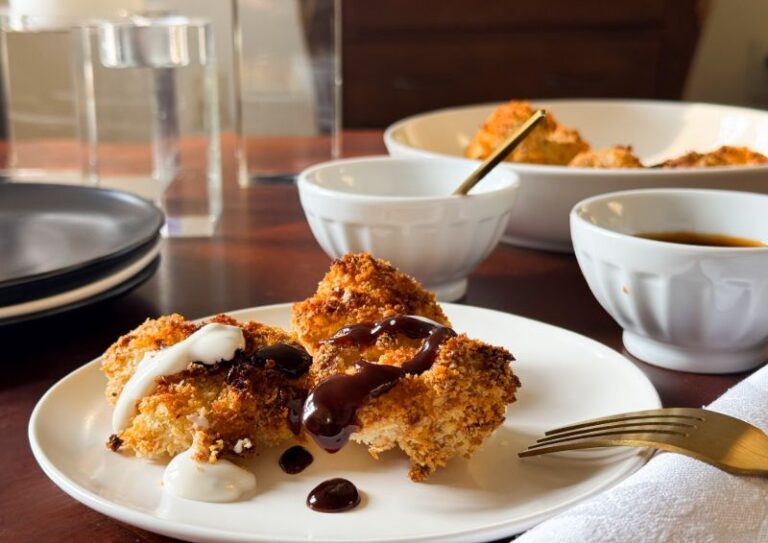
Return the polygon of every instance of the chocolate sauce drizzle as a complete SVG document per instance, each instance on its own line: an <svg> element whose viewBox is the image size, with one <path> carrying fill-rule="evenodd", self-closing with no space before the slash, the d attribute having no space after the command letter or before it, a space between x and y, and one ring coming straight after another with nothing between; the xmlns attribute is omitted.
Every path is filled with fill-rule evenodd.
<svg viewBox="0 0 768 543"><path fill-rule="evenodd" d="M306 503L309 508L316 511L329 513L342 512L352 509L360 503L360 495L354 484L347 480L342 478L333 478L325 481L313 489L308 495Z"/></svg>
<svg viewBox="0 0 768 543"><path fill-rule="evenodd" d="M301 432L303 408L307 395L306 390L296 389L290 389L290 391L285 393L288 398L285 402L288 411L287 416L288 424L291 431L294 435L298 436ZM284 393L282 389L280 393Z"/></svg>
<svg viewBox="0 0 768 543"><path fill-rule="evenodd" d="M407 374L418 375L428 370L435 361L440 344L456 334L452 329L411 316L399 315L374 323L362 323L340 329L335 335L323 342L335 345L365 347L373 345L381 334L403 334L413 339L425 339L418 352L400 367L376 364L363 360L356 363L357 373L334 375L317 384L309 394L304 405L302 420L305 429L320 446L329 452L336 452L346 444L350 435L360 428L356 423L356 412L368 398L374 398L386 392Z"/></svg>

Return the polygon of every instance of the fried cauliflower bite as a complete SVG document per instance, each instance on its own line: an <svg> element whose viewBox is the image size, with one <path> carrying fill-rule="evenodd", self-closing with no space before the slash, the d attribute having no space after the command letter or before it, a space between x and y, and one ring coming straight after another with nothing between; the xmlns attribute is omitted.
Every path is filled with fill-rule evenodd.
<svg viewBox="0 0 768 543"><path fill-rule="evenodd" d="M690 152L680 157L665 161L660 166L664 168L712 167L727 166L768 164L768 158L760 153L753 151L746 147L722 146L711 152L703 154L695 152Z"/></svg>
<svg viewBox="0 0 768 543"><path fill-rule="evenodd" d="M138 456L153 458L173 456L189 448L197 432L197 443L204 443L207 447L198 447L197 459L214 461L221 454L245 455L261 447L275 445L291 439L294 435L288 421L288 411L293 401L303 401L307 386L306 375L293 378L277 370L268 362L263 366L256 365L249 357L259 348L280 343L300 347L285 331L255 322L240 323L224 315L219 315L206 322L239 326L243 331L246 346L231 362L224 361L209 366L192 363L182 372L158 378L154 391L137 402L137 412L123 430L109 438L109 448L131 451ZM146 353L168 347L183 340L205 324L193 323L176 314L146 322L114 343L103 356L102 369L109 380L106 395L109 402L114 405L121 391Z"/></svg>
<svg viewBox="0 0 768 543"><path fill-rule="evenodd" d="M388 262L374 258L366 253L345 255L333 262L329 270L319 284L316 293L308 299L292 305L292 330L307 350L312 354L321 340L328 338L345 325L377 321L387 316L398 314L420 315L447 326L451 325L436 300L434 294L427 291L416 281L393 267Z"/></svg>
<svg viewBox="0 0 768 543"><path fill-rule="evenodd" d="M589 145L581 139L578 131L559 124L549 112L545 118L505 159L506 161L555 165L566 165L578 154L589 149ZM529 103L514 100L501 105L486 119L465 150L465 157L476 159L485 159L523 124L535 112Z"/></svg>
<svg viewBox="0 0 768 543"><path fill-rule="evenodd" d="M567 166L573 167L596 168L643 168L643 164L640 161L633 153L631 146L615 146L613 147L584 151L575 156Z"/></svg>
<svg viewBox="0 0 768 543"><path fill-rule="evenodd" d="M398 447L410 458L409 477L414 481L422 481L453 458L459 456L469 458L495 429L503 423L507 405L515 401L515 393L520 384L510 367L513 356L503 348L488 345L462 334L450 338L440 345L437 356L430 369L418 375L406 375L384 394L371 398L357 411L356 418L359 430L351 434L350 439L366 446L373 457L386 450ZM422 342L402 335L383 334L370 348L322 344L317 351L310 372L315 383L340 373L355 373L355 363L362 359L379 364L401 366L415 355Z"/></svg>
<svg viewBox="0 0 768 543"><path fill-rule="evenodd" d="M470 457L486 438L503 422L507 405L513 402L519 381L510 368L513 356L503 348L490 346L461 334L443 342L430 369L418 375L406 375L384 394L367 399L356 415L358 430L350 436L352 440L366 445L373 456L397 446L411 459L410 479L420 482L455 456ZM444 326L451 326L434 297L416 282L387 263L363 253L345 256L334 262L313 296L293 306L292 327L313 357L309 380L317 384L334 375L357 373L357 361L363 360L378 364L401 366L418 352L424 340L410 338L407 334L388 332L382 334L369 347L325 341L345 326L362 323L371 324L396 315L416 315L428 318Z"/></svg>

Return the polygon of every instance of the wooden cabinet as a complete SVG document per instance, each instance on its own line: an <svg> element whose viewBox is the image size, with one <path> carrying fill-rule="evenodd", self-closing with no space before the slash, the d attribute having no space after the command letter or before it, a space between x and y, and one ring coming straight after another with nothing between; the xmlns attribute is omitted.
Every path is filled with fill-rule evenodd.
<svg viewBox="0 0 768 543"><path fill-rule="evenodd" d="M695 0L626 0L610 2L594 0L548 0L521 2L510 0L344 0L343 9L344 124L348 127L381 127L410 114L443 107L516 98L583 97L641 97L674 99L680 96L699 29Z"/></svg>

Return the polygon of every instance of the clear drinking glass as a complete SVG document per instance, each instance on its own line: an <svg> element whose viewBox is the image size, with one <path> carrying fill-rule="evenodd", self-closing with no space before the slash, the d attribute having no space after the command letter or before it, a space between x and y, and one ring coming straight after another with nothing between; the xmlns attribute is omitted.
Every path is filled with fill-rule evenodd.
<svg viewBox="0 0 768 543"><path fill-rule="evenodd" d="M309 165L339 156L341 141L341 0L232 0L234 39L235 130L238 135L240 183L246 186L251 180L262 181L292 179L294 174ZM285 163L291 164L289 172L283 168Z"/></svg>
<svg viewBox="0 0 768 543"><path fill-rule="evenodd" d="M212 235L221 212L221 170L216 62L210 24L205 20L176 16L133 16L127 18L97 21L81 28L79 49L81 117L88 167L100 186L122 189L141 195L157 203L166 213L165 234L169 236L201 236Z"/></svg>
<svg viewBox="0 0 768 543"><path fill-rule="evenodd" d="M81 184L94 183L90 173L84 166L86 155L81 143L80 116L77 86L78 82L74 69L77 61L73 42L72 29L78 22L76 18L64 17L3 14L0 18L0 42L2 73L3 103L6 120L4 177L16 181L32 181Z"/></svg>

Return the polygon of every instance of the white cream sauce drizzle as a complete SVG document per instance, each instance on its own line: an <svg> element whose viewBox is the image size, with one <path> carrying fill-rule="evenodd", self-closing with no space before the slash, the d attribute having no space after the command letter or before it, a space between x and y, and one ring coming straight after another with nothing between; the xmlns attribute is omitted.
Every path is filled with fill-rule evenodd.
<svg viewBox="0 0 768 543"><path fill-rule="evenodd" d="M125 385L117 401L113 412L112 423L113 432L118 433L126 427L136 412L137 402L142 398L152 393L156 386L156 378L174 374L185 370L191 362L213 364L220 361L233 359L236 351L245 348L245 339L239 327L215 323L211 323L204 326L184 340L170 347L147 354L138 365L134 374Z"/></svg>
<svg viewBox="0 0 768 543"><path fill-rule="evenodd" d="M173 458L164 471L163 482L163 487L165 491L176 496L192 500L208 502L229 502L238 500L246 493L253 490L256 486L256 479L253 474L229 461L221 458L215 463L194 460L193 456L199 447L196 437L193 445L186 451Z"/></svg>

